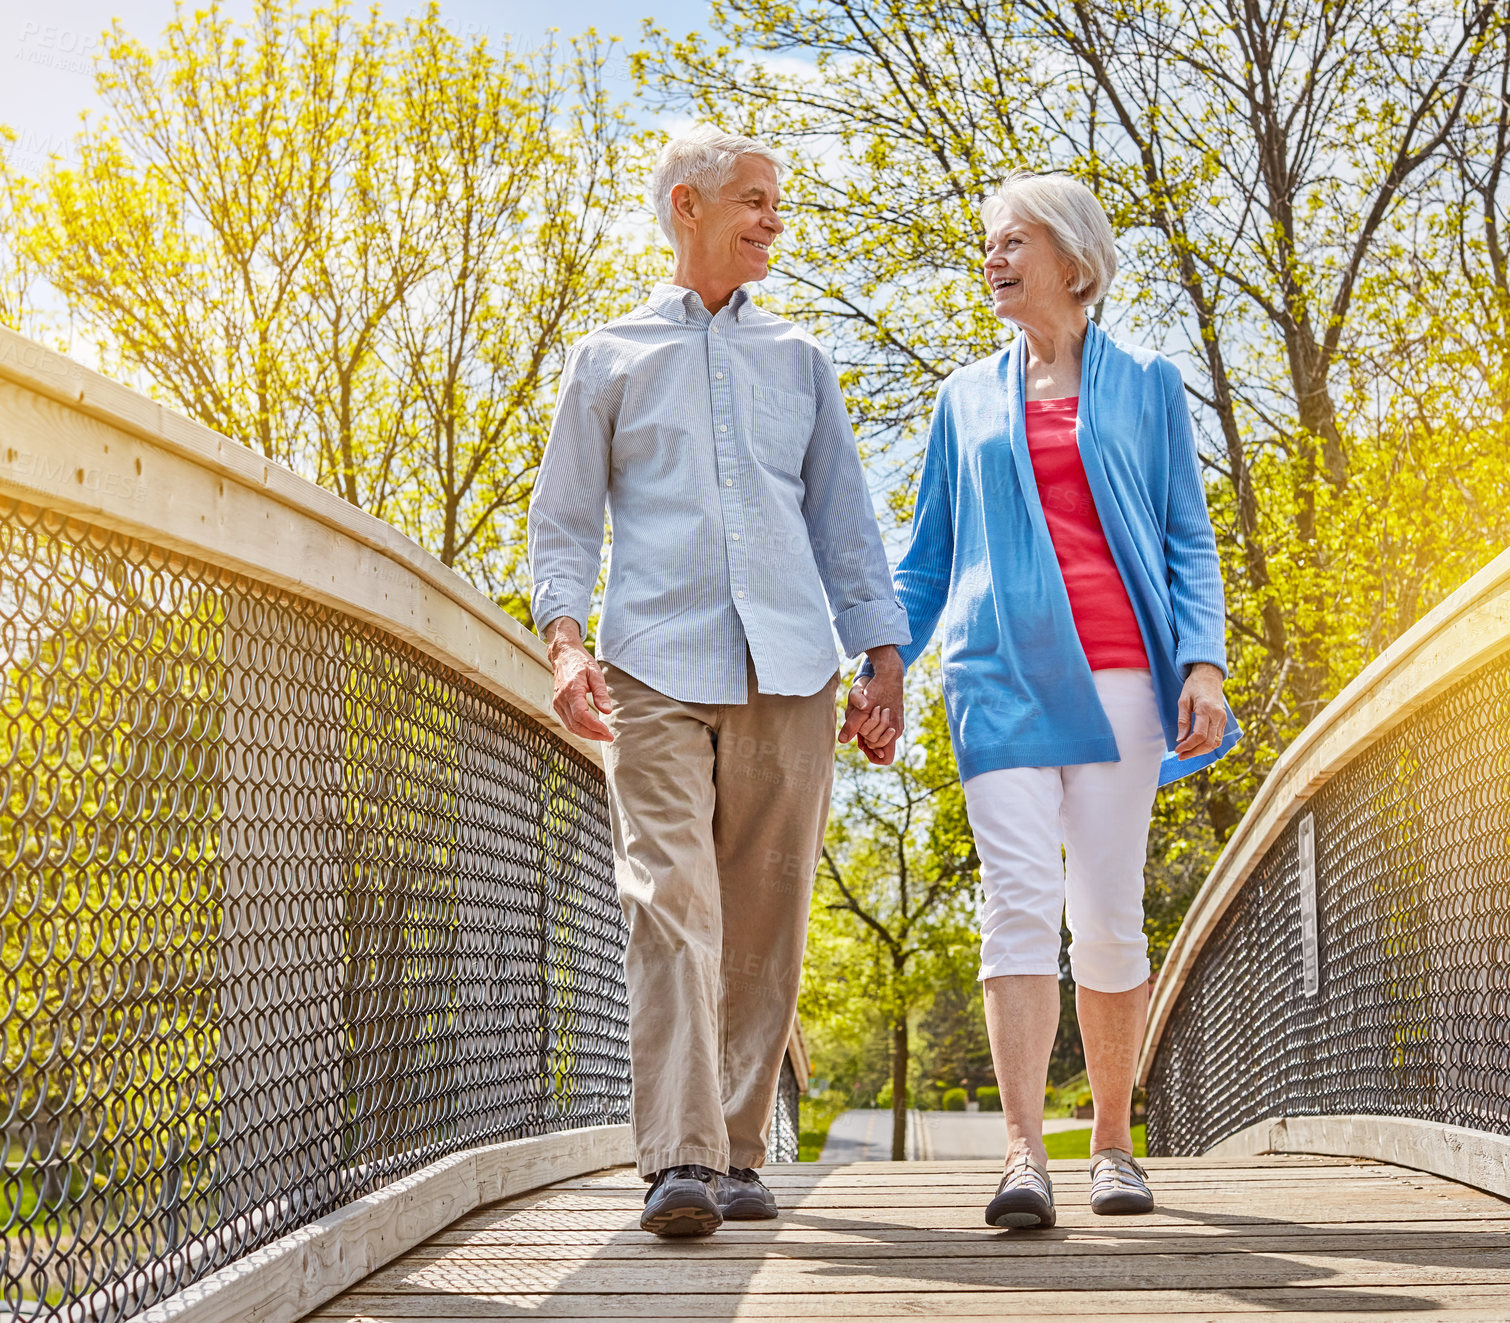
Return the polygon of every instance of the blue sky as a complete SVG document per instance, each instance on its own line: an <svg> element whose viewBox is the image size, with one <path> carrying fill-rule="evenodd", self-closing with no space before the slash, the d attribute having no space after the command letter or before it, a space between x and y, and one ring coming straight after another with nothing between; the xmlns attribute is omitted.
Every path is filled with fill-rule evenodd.
<svg viewBox="0 0 1510 1323"><path fill-rule="evenodd" d="M7 4L0 25L0 61L6 72L0 79L0 121L18 134L13 163L25 172L37 168L48 154L68 155L68 144L77 129L79 112L97 107L91 70L91 52L97 48L99 35L117 16L131 33L150 45L173 15L173 0L36 0L28 4ZM509 36L527 43L542 38L551 27L569 35L593 26L605 34L635 38L646 15L678 34L701 27L708 8L704 0L453 0L441 0L442 16L458 31L481 31L497 41ZM424 0L393 0L382 7L395 17L417 10ZM248 0L226 0L225 9L233 15L250 13ZM619 89L627 96L630 90L626 80Z"/></svg>

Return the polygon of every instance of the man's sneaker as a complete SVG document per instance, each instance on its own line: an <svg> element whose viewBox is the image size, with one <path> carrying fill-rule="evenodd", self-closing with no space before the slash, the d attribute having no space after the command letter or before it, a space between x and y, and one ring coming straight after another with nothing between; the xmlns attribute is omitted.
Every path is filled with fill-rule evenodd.
<svg viewBox="0 0 1510 1323"><path fill-rule="evenodd" d="M715 1174L711 1169L698 1165L683 1165L664 1169L656 1174L648 1191L640 1221L641 1228L662 1237L683 1237L707 1235L717 1230L723 1221L714 1189Z"/></svg>
<svg viewBox="0 0 1510 1323"><path fill-rule="evenodd" d="M754 1169L731 1167L728 1172L715 1177L715 1190L718 1204L724 1218L730 1220L763 1220L779 1216L775 1198Z"/></svg>
<svg viewBox="0 0 1510 1323"><path fill-rule="evenodd" d="M1002 1178L995 1196L986 1209L985 1220L990 1226L1025 1229L1054 1227L1056 1219L1051 1182L1046 1170L1025 1154L1013 1164Z"/></svg>
<svg viewBox="0 0 1510 1323"><path fill-rule="evenodd" d="M1092 1211L1098 1214L1138 1214L1150 1212L1154 1207L1154 1200L1146 1181L1146 1173L1127 1151L1109 1148L1094 1152L1090 1161Z"/></svg>

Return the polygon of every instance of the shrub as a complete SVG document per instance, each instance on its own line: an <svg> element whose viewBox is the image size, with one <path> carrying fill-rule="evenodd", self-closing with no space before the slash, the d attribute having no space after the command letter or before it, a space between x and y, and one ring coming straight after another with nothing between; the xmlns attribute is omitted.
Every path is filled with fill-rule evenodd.
<svg viewBox="0 0 1510 1323"><path fill-rule="evenodd" d="M944 1092L942 1099L942 1106L944 1111L967 1111L968 1096L964 1088L953 1088Z"/></svg>
<svg viewBox="0 0 1510 1323"><path fill-rule="evenodd" d="M894 1091L892 1082L887 1080L875 1097L874 1107L888 1110L892 1108L894 1097ZM912 1107L916 1105L914 1090L908 1089L907 1106Z"/></svg>
<svg viewBox="0 0 1510 1323"><path fill-rule="evenodd" d="M976 1090L976 1098L980 1111L1000 1112L1002 1108L999 1088L992 1086L982 1086Z"/></svg>

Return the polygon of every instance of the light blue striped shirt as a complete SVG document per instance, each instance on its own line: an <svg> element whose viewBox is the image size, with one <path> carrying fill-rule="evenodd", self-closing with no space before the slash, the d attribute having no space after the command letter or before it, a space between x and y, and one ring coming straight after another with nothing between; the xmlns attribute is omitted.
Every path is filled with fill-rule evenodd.
<svg viewBox="0 0 1510 1323"><path fill-rule="evenodd" d="M743 288L713 317L694 291L660 283L643 306L583 337L570 353L528 517L533 616L540 630L563 615L585 627L601 560L606 504L612 528L609 570L596 647L601 658L678 701L725 704L747 701L747 649L762 693L809 695L820 691L837 669L833 632L847 653L909 641L906 614L896 599L875 514L834 368L813 337L755 305Z"/></svg>

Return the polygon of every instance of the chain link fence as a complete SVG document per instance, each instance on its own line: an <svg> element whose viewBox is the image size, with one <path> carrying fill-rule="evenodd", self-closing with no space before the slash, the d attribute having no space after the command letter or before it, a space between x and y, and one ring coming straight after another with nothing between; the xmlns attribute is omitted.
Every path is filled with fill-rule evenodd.
<svg viewBox="0 0 1510 1323"><path fill-rule="evenodd" d="M340 613L60 515L0 501L0 849L3 853L4 1056L0 1074L5 1160L0 1199L4 1306L13 1317L122 1320L236 1258L454 1151L549 1131L628 1120L629 1077L622 918L613 890L610 834L601 771L534 720L400 641Z"/></svg>
<svg viewBox="0 0 1510 1323"><path fill-rule="evenodd" d="M1360 1114L1417 1118L1510 1136L1510 655L1502 655L1428 702L1345 767L1301 807L1257 865L1197 956L1154 1055L1148 1081L1148 1152L1154 1155L1197 1155L1231 1134L1271 1117Z"/></svg>

